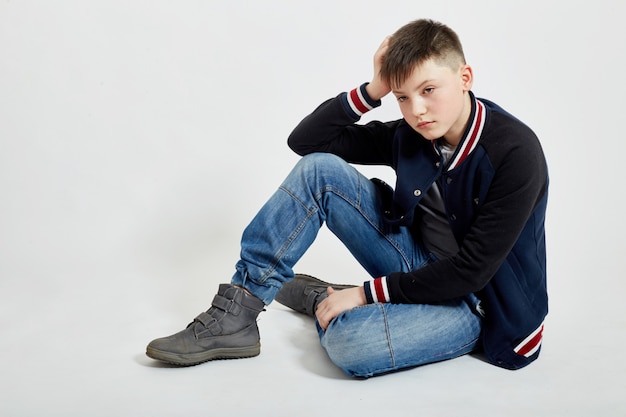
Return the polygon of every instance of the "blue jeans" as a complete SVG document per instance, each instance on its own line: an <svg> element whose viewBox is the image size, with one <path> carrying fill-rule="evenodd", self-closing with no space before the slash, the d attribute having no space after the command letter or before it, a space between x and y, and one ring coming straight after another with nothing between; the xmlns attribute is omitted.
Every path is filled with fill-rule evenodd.
<svg viewBox="0 0 626 417"><path fill-rule="evenodd" d="M408 271L422 267L433 259L407 227L391 228L383 221L382 196L376 185L339 157L331 154L318 153L305 156L297 164L280 187L261 209L244 231L241 244L241 258L237 263L232 283L244 287L268 305L284 283L294 278L293 267L314 241L320 228L325 224L343 243L355 258L372 277L384 276L397 271ZM478 299L472 294L466 297L437 304L372 304L346 311L333 320L325 332L318 327L321 343L332 361L350 375L365 377L451 358L471 352L479 343L482 321L476 310Z"/></svg>

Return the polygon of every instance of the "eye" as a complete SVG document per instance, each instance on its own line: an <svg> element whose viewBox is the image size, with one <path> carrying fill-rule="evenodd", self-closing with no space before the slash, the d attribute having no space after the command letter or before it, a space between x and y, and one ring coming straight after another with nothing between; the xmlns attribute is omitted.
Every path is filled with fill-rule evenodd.
<svg viewBox="0 0 626 417"><path fill-rule="evenodd" d="M434 92L435 88L433 87L428 87L424 89L424 94L432 94Z"/></svg>
<svg viewBox="0 0 626 417"><path fill-rule="evenodd" d="M405 96L399 96L398 98L397 96L397 101L401 103L405 101L406 101L407 97Z"/></svg>

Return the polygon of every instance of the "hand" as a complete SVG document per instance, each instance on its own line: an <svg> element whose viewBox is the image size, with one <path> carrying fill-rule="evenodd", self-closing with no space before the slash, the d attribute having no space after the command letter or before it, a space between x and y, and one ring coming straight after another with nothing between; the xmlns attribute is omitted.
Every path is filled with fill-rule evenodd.
<svg viewBox="0 0 626 417"><path fill-rule="evenodd" d="M333 319L343 312L351 309L355 307L364 305L367 303L363 287L357 287L336 291L331 287L327 288L328 297L319 304L316 311L316 315L319 325L325 330Z"/></svg>
<svg viewBox="0 0 626 417"><path fill-rule="evenodd" d="M375 100L380 100L391 91L389 85L380 78L380 71L386 55L391 37L387 36L379 47L374 56L374 76L371 82L366 87L366 91L371 98Z"/></svg>

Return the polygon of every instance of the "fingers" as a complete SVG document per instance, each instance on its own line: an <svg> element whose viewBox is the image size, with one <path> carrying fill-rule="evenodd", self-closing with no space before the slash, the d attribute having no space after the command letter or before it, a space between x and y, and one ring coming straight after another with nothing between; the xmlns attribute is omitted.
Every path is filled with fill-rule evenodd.
<svg viewBox="0 0 626 417"><path fill-rule="evenodd" d="M384 39L381 43L379 47L379 50L385 48L387 48L389 45L390 39L391 41L391 36L389 35L384 38Z"/></svg>
<svg viewBox="0 0 626 417"><path fill-rule="evenodd" d="M319 303L315 314L319 324L324 330L326 330L330 322L342 313L358 306L365 305L367 302L363 287L357 287L341 290L335 290L331 287L327 288L328 297Z"/></svg>
<svg viewBox="0 0 626 417"><path fill-rule="evenodd" d="M329 301L330 299L326 297L318 306L315 314L319 324L322 329L326 330L332 320L338 315L340 311L336 312L335 311L337 308L335 304ZM329 287L327 290L329 296L337 292L333 288Z"/></svg>
<svg viewBox="0 0 626 417"><path fill-rule="evenodd" d="M333 317L329 317L328 303L327 302L328 298L326 298L318 305L315 313L317 320L319 324L322 329L326 330L329 324ZM334 291L332 288L328 288L329 295Z"/></svg>
<svg viewBox="0 0 626 417"><path fill-rule="evenodd" d="M390 36L387 36L380 45L377 50L374 56L374 62L375 68L377 68L381 66L384 59L386 53L389 47L389 43L391 38Z"/></svg>
<svg viewBox="0 0 626 417"><path fill-rule="evenodd" d="M347 308L345 305L346 302L345 297L346 295L345 290L338 291L329 286L327 289L328 297L317 305L316 315L318 322L325 331L331 321Z"/></svg>
<svg viewBox="0 0 626 417"><path fill-rule="evenodd" d="M370 97L375 100L379 100L390 92L391 90L385 81L381 79L380 72L388 50L391 36L387 36L380 45L374 56L374 72L372 80L366 87L367 92Z"/></svg>

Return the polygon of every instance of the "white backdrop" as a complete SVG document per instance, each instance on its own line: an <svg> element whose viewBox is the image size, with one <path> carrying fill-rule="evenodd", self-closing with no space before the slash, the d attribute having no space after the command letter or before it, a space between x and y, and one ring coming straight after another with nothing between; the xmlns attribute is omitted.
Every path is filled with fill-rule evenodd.
<svg viewBox="0 0 626 417"><path fill-rule="evenodd" d="M548 158L552 182L548 218L548 237L552 332L546 331L546 339L591 361L622 353L615 347L625 338L623 236L626 230L623 212L622 126L626 85L623 80L626 3L618 1L464 1L430 2L408 1L166 1L162 0L84 1L1 0L0 5L0 351L0 411L36 411L25 399L54 383L71 390L77 382L62 378L63 366L108 366L101 355L121 344L134 367L149 340L182 325L207 306L218 283L231 279L242 229L298 159L286 146L286 137L297 122L323 100L371 79L372 55L384 37L411 20L424 16L445 22L458 32L475 75L474 93L497 102L531 126L540 137ZM326 230L297 267L330 280L362 282L365 274ZM365 120L400 118L394 100L388 100ZM599 374L615 368L608 362L588 365L599 373L585 378L590 387L608 380ZM367 168L371 176L390 176L390 171ZM601 397L615 409L614 390ZM570 365L554 348L554 360Z"/></svg>

